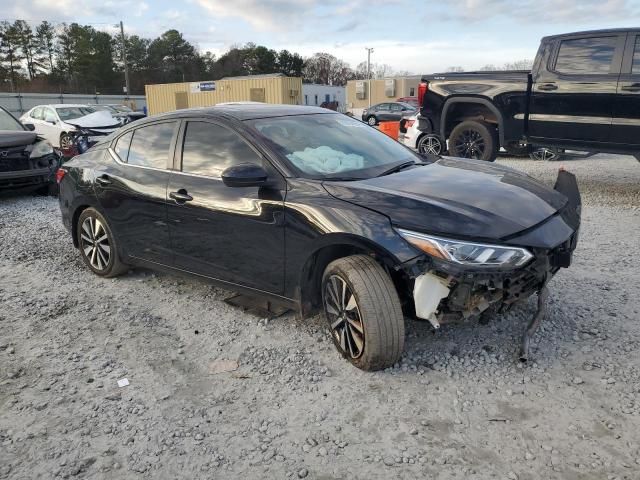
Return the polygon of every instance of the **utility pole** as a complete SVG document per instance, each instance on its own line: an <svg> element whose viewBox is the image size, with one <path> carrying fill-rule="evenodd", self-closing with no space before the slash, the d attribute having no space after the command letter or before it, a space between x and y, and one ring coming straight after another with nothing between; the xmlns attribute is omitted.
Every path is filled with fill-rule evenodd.
<svg viewBox="0 0 640 480"><path fill-rule="evenodd" d="M370 64L370 60L371 54L374 50L375 49L369 47L365 47L368 53L367 58L367 77L368 83L367 87L368 93L367 95L368 99L368 103L369 109L371 106L371 81Z"/></svg>
<svg viewBox="0 0 640 480"><path fill-rule="evenodd" d="M121 35L122 53L122 57L124 65L125 73L125 79L126 97L130 97L130 93L129 72L126 51L126 45L123 24L121 20L119 24L120 26Z"/></svg>

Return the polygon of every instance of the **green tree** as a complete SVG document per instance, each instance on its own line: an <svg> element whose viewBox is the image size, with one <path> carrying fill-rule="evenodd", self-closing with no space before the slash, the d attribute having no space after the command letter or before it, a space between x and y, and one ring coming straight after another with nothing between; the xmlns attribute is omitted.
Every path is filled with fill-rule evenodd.
<svg viewBox="0 0 640 480"><path fill-rule="evenodd" d="M15 32L17 42L27 67L27 72L29 79L33 79L38 72L41 66L39 55L39 47L37 38L29 24L23 20L16 20L12 26Z"/></svg>
<svg viewBox="0 0 640 480"><path fill-rule="evenodd" d="M189 76L193 73L195 62L198 56L194 46L185 40L182 34L176 30L172 29L165 32L162 35L151 42L148 49L149 59L152 65L163 74L162 76L167 80L172 82L189 80Z"/></svg>
<svg viewBox="0 0 640 480"><path fill-rule="evenodd" d="M16 91L18 79L21 77L21 67L20 62L24 59L19 47L19 39L18 34L13 25L6 21L0 22L0 63L8 71L8 75L10 82L12 91Z"/></svg>
<svg viewBox="0 0 640 480"><path fill-rule="evenodd" d="M46 63L46 67L49 73L53 73L54 69L54 59L56 44L55 46L56 35L54 26L52 24L45 20L36 29L36 33L38 44L38 51L44 58Z"/></svg>
<svg viewBox="0 0 640 480"><path fill-rule="evenodd" d="M292 53L287 50L282 50L278 53L277 62L277 70L284 75L301 78L304 66L304 60L298 53Z"/></svg>

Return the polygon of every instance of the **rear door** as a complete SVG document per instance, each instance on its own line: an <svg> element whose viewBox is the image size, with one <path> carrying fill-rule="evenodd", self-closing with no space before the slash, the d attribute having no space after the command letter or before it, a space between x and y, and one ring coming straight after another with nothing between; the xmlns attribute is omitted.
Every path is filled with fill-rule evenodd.
<svg viewBox="0 0 640 480"><path fill-rule="evenodd" d="M121 135L114 140L108 153L114 162L106 162L105 166L95 172L94 189L104 212L108 219L116 237L126 254L133 257L166 265L171 265L173 261L170 245L167 221L167 186L170 174L168 168L174 152L179 121L165 121L145 125Z"/></svg>
<svg viewBox="0 0 640 480"><path fill-rule="evenodd" d="M533 80L528 129L530 138L544 144L561 144L566 141L577 146L593 147L610 141L614 99L616 94L619 73L626 34L611 33L596 36L590 35L561 38L556 41L553 54L549 58L547 65L542 65Z"/></svg>
<svg viewBox="0 0 640 480"><path fill-rule="evenodd" d="M636 151L640 150L640 32L628 33L622 68L619 80L613 115L612 134L611 140L622 148L629 146Z"/></svg>
<svg viewBox="0 0 640 480"><path fill-rule="evenodd" d="M172 173L169 184L168 220L176 267L194 273L281 295L284 285L284 205L285 185L284 180L268 161L235 130L226 125L206 119L196 119L185 122L176 159L178 172ZM221 174L226 168L242 163L253 163L261 165L268 171L272 187L228 187L222 181Z"/></svg>

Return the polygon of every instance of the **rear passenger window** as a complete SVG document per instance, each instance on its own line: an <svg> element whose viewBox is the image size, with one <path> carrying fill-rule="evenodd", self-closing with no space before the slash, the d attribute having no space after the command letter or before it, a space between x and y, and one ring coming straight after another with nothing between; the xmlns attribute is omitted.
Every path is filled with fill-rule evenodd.
<svg viewBox="0 0 640 480"><path fill-rule="evenodd" d="M615 51L618 39L615 35L610 37L585 38L561 41L560 47L555 67L556 72L568 74L609 74Z"/></svg>
<svg viewBox="0 0 640 480"><path fill-rule="evenodd" d="M43 119L43 109L42 107L38 107L34 109L31 114L31 117L35 119Z"/></svg>
<svg viewBox="0 0 640 480"><path fill-rule="evenodd" d="M636 37L634 52L633 56L632 71L633 74L640 74L640 35Z"/></svg>
<svg viewBox="0 0 640 480"><path fill-rule="evenodd" d="M114 149L116 153L121 160L121 161L126 163L129 151L131 140L133 136L133 132L131 131L119 138L117 141Z"/></svg>
<svg viewBox="0 0 640 480"><path fill-rule="evenodd" d="M132 139L130 145L127 160L127 164L149 167L159 169L166 169L169 152L175 126L175 122L169 122L144 127L134 130Z"/></svg>
<svg viewBox="0 0 640 480"><path fill-rule="evenodd" d="M184 138L182 160L182 172L220 178L222 172L228 167L244 163L263 164L261 156L254 151L238 134L224 127L215 124L204 122L188 122Z"/></svg>

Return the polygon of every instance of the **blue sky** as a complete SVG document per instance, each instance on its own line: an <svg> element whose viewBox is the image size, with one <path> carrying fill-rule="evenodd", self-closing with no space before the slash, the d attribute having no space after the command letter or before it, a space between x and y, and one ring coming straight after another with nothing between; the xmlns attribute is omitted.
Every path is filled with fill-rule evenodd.
<svg viewBox="0 0 640 480"><path fill-rule="evenodd" d="M307 56L318 51L330 52L353 66L366 59L365 47L374 47L372 62L390 64L394 69L422 73L440 71L453 65L473 69L488 64L501 65L507 62L534 57L540 38L545 35L580 30L616 27L640 27L640 0L521 0L449 0L443 1L409 0L187 0L181 2L165 0L0 0L0 16L4 19L22 18L35 22L45 19L57 22L74 21L110 31L115 23L123 19L127 33L153 37L170 28L176 28L201 49L220 54L233 45L255 42L279 50L284 48Z"/></svg>

